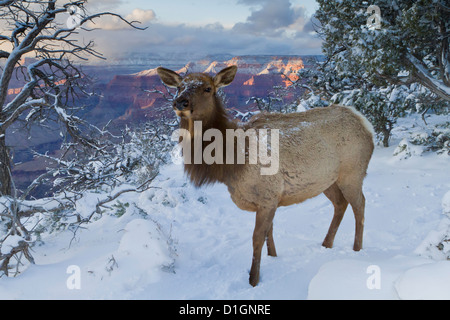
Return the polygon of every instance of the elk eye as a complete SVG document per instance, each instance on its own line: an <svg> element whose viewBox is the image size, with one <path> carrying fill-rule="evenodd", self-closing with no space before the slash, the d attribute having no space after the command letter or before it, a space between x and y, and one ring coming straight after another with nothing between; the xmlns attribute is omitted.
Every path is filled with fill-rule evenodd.
<svg viewBox="0 0 450 320"><path fill-rule="evenodd" d="M212 91L212 89L213 88L209 87L204 90L204 91L208 93Z"/></svg>

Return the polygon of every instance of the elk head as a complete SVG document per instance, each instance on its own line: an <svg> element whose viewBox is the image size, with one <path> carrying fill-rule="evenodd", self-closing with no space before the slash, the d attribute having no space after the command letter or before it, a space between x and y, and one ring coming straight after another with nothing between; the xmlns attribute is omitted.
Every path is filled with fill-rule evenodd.
<svg viewBox="0 0 450 320"><path fill-rule="evenodd" d="M215 108L217 108L216 99L217 90L230 84L233 80L237 71L237 66L231 66L222 70L214 77L201 73L196 73L190 74L183 78L174 71L161 67L157 68L157 72L164 84L178 89L177 94L173 102L173 107L176 114L180 117L186 119L208 121L215 112Z"/></svg>

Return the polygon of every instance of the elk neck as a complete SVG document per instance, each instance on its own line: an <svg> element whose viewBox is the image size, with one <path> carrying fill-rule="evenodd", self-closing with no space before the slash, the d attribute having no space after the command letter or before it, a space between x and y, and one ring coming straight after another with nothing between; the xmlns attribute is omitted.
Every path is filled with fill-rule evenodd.
<svg viewBox="0 0 450 320"><path fill-rule="evenodd" d="M199 187L204 185L213 184L218 182L228 184L227 182L242 170L244 165L240 164L220 164L216 163L210 164L206 164L202 158L201 163L194 163L195 152L200 152L203 156L203 151L212 142L203 141L203 136L206 131L210 129L216 129L221 132L223 139L223 155L226 160L226 129L235 129L238 127L236 123L230 120L220 99L216 97L214 107L208 118L204 119L181 118L180 123L180 128L188 131L191 137L187 139L187 143L191 143L191 164L184 163L184 171L195 186ZM195 125L194 121L201 121L201 133L193 129L200 127ZM196 134L201 136L199 145L195 143ZM201 150L197 150L200 146ZM230 143L236 143L234 141Z"/></svg>

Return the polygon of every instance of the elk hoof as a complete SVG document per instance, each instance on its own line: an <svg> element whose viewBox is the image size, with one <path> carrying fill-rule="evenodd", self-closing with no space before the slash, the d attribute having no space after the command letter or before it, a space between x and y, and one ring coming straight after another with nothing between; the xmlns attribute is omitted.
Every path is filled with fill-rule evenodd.
<svg viewBox="0 0 450 320"><path fill-rule="evenodd" d="M259 276L256 276L250 275L249 282L251 286L256 287L258 285L259 281Z"/></svg>
<svg viewBox="0 0 450 320"><path fill-rule="evenodd" d="M331 249L333 247L333 243L328 241L324 241L322 244L322 246L328 249Z"/></svg>

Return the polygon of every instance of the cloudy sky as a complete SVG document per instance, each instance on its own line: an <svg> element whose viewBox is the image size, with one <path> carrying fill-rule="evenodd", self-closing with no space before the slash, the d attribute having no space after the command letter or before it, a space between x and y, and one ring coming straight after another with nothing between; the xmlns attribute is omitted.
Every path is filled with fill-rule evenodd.
<svg viewBox="0 0 450 320"><path fill-rule="evenodd" d="M89 11L95 12L99 10L116 12L130 20L142 21L141 26L149 27L144 31L133 30L114 18L104 18L95 20L96 26L104 30L88 33L85 37L94 39L103 53L107 56L123 55L129 52L152 52L159 53L172 52L210 54L226 53L235 55L250 54L321 54L321 43L315 34L310 18L318 6L314 0L158 0L91 0L88 6Z"/></svg>

